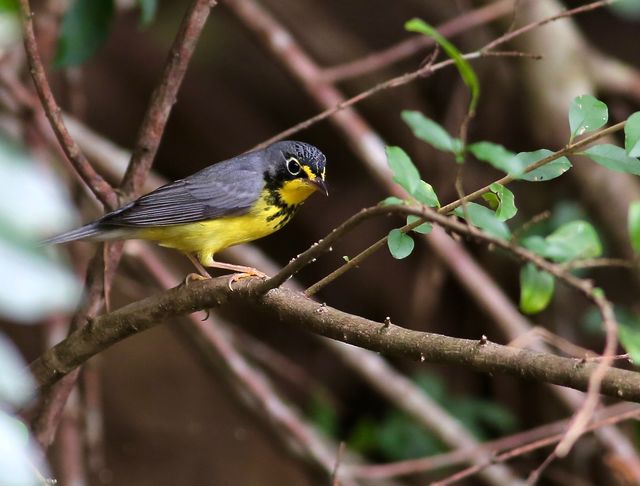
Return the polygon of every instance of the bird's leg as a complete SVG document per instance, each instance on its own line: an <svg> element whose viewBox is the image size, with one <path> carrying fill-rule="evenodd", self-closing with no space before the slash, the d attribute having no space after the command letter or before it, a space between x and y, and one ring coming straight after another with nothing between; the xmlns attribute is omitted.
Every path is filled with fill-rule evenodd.
<svg viewBox="0 0 640 486"><path fill-rule="evenodd" d="M210 279L211 277L205 268L192 254L186 253L187 258L189 259L199 273L190 273L185 279L185 283L187 286L190 282L198 280Z"/></svg>
<svg viewBox="0 0 640 486"><path fill-rule="evenodd" d="M269 276L255 268L241 265L236 265L227 263L219 262L211 260L212 261L207 262L207 267L212 268L217 268L229 270L239 273L234 274L229 281L229 288L233 290L231 286L235 282L241 279L249 277L257 277L267 279Z"/></svg>

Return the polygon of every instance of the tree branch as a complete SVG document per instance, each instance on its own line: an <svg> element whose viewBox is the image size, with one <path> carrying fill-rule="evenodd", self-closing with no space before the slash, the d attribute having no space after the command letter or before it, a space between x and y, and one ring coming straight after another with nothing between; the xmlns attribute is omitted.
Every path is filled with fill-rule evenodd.
<svg viewBox="0 0 640 486"><path fill-rule="evenodd" d="M177 287L98 317L43 354L31 364L30 369L41 388L50 386L92 356L129 336L153 327L168 318L236 302L264 311L290 324L321 335L378 352L424 362L461 365L471 370L492 373L504 373L524 379L551 383L585 391L591 375L598 365L590 362L508 347L481 340L469 340L409 330L392 324L380 323L346 313L309 299L297 292L279 288L260 296L255 294L261 283L257 278L234 284L234 292L228 289L229 277L221 277ZM605 373L601 385L601 392L606 395L640 403L640 373L610 367Z"/></svg>

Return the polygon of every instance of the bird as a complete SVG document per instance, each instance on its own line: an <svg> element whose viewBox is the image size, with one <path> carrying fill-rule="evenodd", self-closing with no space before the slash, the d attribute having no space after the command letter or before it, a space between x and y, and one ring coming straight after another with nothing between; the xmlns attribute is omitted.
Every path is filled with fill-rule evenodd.
<svg viewBox="0 0 640 486"><path fill-rule="evenodd" d="M259 150L252 151L209 166L191 175L167 184L83 226L45 240L43 244L59 244L79 240L104 241L134 239L148 240L184 253L194 264L203 278L211 277L204 267L224 269L239 273L239 277L256 276L266 278L265 274L252 267L231 264L214 260L215 254L229 247L261 238L273 233L286 225L309 196L317 191L329 196L325 181L326 157L317 147L301 141L279 141Z"/></svg>

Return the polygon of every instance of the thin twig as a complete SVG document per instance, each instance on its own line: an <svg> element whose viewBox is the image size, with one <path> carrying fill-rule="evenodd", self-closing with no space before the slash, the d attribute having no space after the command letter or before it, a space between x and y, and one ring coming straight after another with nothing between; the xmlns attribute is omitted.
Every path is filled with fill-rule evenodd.
<svg viewBox="0 0 640 486"><path fill-rule="evenodd" d="M467 472L472 469L478 472L483 468L494 464L499 458L498 454L507 451L514 457L513 453L523 446L527 448L526 452L531 452L531 444L538 444L539 448L546 446L548 440L555 438L555 442L560 440L571 419L566 419L539 426L529 430L486 442L472 449L464 449L443 453L438 455L383 464L364 466L349 466L351 477L357 478L380 479L405 476L425 473L437 469L454 466L468 462L470 458L481 452L492 458L485 462L484 466L475 465L465 469ZM640 416L640 407L634 404L622 402L602 409L598 412L594 423L590 425L589 430L595 430L600 427L610 425Z"/></svg>
<svg viewBox="0 0 640 486"><path fill-rule="evenodd" d="M495 463L502 462L518 457L541 448L550 446L559 441L565 436L562 432L550 437L543 438L505 452L495 457L493 461L482 466L472 466L458 472L446 479L433 483L432 486L447 486L474 475L490 465ZM605 426L611 425L640 416L640 409L633 409L635 410L626 411L615 416L603 419L587 427L586 431L592 431Z"/></svg>
<svg viewBox="0 0 640 486"><path fill-rule="evenodd" d="M422 68L412 72L390 79L346 100L336 94L331 95L341 100L331 107L312 117L299 123L259 144L255 148L262 148L274 142L288 137L321 121L382 91L404 85L417 79L422 78L436 71L454 64L453 60L447 60L432 66L429 70ZM601 0L574 9L568 10L560 14L531 23L517 30L506 33L487 44L477 51L462 56L466 59L476 59L484 57L496 47L538 27L557 20L590 11L604 6L616 0ZM227 5L235 9L246 19L250 20L253 15L243 15L243 9L256 12L256 6L242 0L231 0ZM306 69L314 73L313 82L317 84L320 71L316 66L312 65L308 59L304 58L304 64ZM291 37L286 33L279 38L287 40L282 42L284 49L291 49ZM262 24L256 27L262 33L270 31ZM276 49L278 44L272 43L271 49ZM319 83L325 86L331 86L327 83ZM303 79L303 83L312 81Z"/></svg>
<svg viewBox="0 0 640 486"><path fill-rule="evenodd" d="M319 77L320 81L333 83L360 76L386 67L401 60L405 59L435 44L433 39L423 35L418 35L409 38L397 44L377 52L368 55L364 58L323 69ZM437 27L438 32L445 37L452 37L476 27L487 24L509 13L513 8L514 0L501 0L460 15L443 23Z"/></svg>

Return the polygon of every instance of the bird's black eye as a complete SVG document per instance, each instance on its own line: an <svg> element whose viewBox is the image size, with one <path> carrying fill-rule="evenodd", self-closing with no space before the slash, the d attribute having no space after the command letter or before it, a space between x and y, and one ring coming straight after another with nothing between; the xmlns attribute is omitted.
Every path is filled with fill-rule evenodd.
<svg viewBox="0 0 640 486"><path fill-rule="evenodd" d="M291 158L286 159L286 166L288 171L291 175L296 176L301 172L301 166L299 161L294 157L289 157Z"/></svg>

